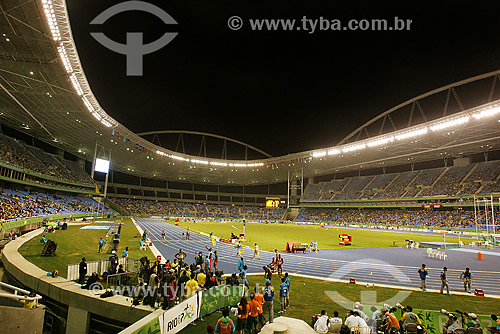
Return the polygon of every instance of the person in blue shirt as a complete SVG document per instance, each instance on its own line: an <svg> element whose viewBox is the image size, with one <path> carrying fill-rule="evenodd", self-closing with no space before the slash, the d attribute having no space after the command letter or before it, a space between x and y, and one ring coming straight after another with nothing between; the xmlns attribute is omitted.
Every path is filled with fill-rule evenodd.
<svg viewBox="0 0 500 334"><path fill-rule="evenodd" d="M40 243L44 245L47 241L46 237L45 236L44 234L40 240Z"/></svg>
<svg viewBox="0 0 500 334"><path fill-rule="evenodd" d="M449 286L447 278L447 267L444 267L440 275L441 281L441 286L440 293L442 294L445 287L446 287L447 293L448 295L449 293Z"/></svg>
<svg viewBox="0 0 500 334"><path fill-rule="evenodd" d="M280 297L281 311L277 312L280 314L283 314L286 310L286 303L288 292L288 285L285 281L285 280L284 276L281 280L282 282L280 286Z"/></svg>
<svg viewBox="0 0 500 334"><path fill-rule="evenodd" d="M189 228L187 228L186 233L186 240L189 240L190 236L190 232Z"/></svg>
<svg viewBox="0 0 500 334"><path fill-rule="evenodd" d="M269 316L269 323L272 323L274 318L274 304L273 300L275 292L273 287L271 286L271 282L268 278L266 281L266 286L262 289L262 294L264 298L263 312Z"/></svg>
<svg viewBox="0 0 500 334"><path fill-rule="evenodd" d="M163 241L167 240L166 239L166 234L164 229L161 234L162 240Z"/></svg>
<svg viewBox="0 0 500 334"><path fill-rule="evenodd" d="M420 288L422 291L426 291L426 280L428 276L429 275L425 264L422 264L421 269L420 267L418 271L421 281Z"/></svg>
<svg viewBox="0 0 500 334"><path fill-rule="evenodd" d="M473 274L471 273L469 268L467 267L465 271L463 271L460 275L460 279L462 279L464 283L464 291L470 293L471 293L471 283L473 276Z"/></svg>
<svg viewBox="0 0 500 334"><path fill-rule="evenodd" d="M286 308L290 307L289 306L290 294L290 286L291 282L287 272L286 272L284 276L285 280L285 284L286 283L288 287L288 291L286 301Z"/></svg>
<svg viewBox="0 0 500 334"><path fill-rule="evenodd" d="M236 256L240 256L241 255L242 245L240 241L239 241L236 247L237 248L237 252Z"/></svg>
<svg viewBox="0 0 500 334"><path fill-rule="evenodd" d="M128 247L126 247L122 254L123 259L124 258L128 258Z"/></svg>
<svg viewBox="0 0 500 334"><path fill-rule="evenodd" d="M244 265L245 267L244 260L243 256L240 256L240 260L238 262L237 269L240 273L244 271Z"/></svg>
<svg viewBox="0 0 500 334"><path fill-rule="evenodd" d="M105 241L101 236L98 242L98 252L101 253L105 243Z"/></svg>

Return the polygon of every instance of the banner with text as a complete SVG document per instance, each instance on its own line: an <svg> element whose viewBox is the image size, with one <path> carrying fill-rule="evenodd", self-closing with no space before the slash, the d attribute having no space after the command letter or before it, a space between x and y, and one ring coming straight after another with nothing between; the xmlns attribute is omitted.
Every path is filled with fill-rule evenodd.
<svg viewBox="0 0 500 334"><path fill-rule="evenodd" d="M197 294L191 297L172 308L163 314L163 329L162 334L166 334L177 333L198 318L199 310L198 306L201 298L201 293L197 293Z"/></svg>

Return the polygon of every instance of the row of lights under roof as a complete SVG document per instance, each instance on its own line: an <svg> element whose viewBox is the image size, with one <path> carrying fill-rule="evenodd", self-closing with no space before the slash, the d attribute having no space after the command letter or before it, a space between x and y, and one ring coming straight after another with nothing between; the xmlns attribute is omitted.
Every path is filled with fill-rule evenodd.
<svg viewBox="0 0 500 334"><path fill-rule="evenodd" d="M395 135L386 136L365 142L353 144L327 150L312 152L312 158L322 158L328 155L337 155L350 152L358 151L367 147L375 147L389 144L395 141L399 141L424 135L430 131L434 132L467 123L472 119L479 119L496 115L500 113L500 105L495 105L493 106L484 108L478 111L469 113L466 115L457 117L444 121L438 121L431 125L421 127L407 131L401 132Z"/></svg>
<svg viewBox="0 0 500 334"><path fill-rule="evenodd" d="M198 164L215 166L230 167L259 167L264 166L264 163L228 163L224 162L212 161L200 159L191 159L176 155L167 153L157 150L156 152L158 155L181 161L190 162L194 164ZM190 168L196 168L196 166L190 166Z"/></svg>
<svg viewBox="0 0 500 334"><path fill-rule="evenodd" d="M57 49L62 62L67 73L70 74L70 80L77 94L81 97L82 101L91 114L102 124L107 127L111 127L113 125L109 121L103 118L101 114L97 112L97 111L89 100L87 96L84 96L84 92L77 78L75 73L73 73L73 68L65 46L62 40L53 5L52 0L41 0L49 27L54 41L59 42ZM29 73L33 75L33 71Z"/></svg>

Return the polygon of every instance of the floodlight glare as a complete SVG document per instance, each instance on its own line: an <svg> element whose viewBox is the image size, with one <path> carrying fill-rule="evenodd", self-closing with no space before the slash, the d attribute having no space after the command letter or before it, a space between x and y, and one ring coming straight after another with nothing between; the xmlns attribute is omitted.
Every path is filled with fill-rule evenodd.
<svg viewBox="0 0 500 334"><path fill-rule="evenodd" d="M438 123L434 125L430 126L431 131L436 131L447 128L451 127L468 122L470 118L469 116L465 116L457 118Z"/></svg>
<svg viewBox="0 0 500 334"><path fill-rule="evenodd" d="M311 155L314 157L322 157L326 156L327 152L325 151L318 151L320 152L315 152Z"/></svg>
<svg viewBox="0 0 500 334"><path fill-rule="evenodd" d="M341 153L341 151L337 149L332 149L328 151L328 155L337 155Z"/></svg>
<svg viewBox="0 0 500 334"><path fill-rule="evenodd" d="M109 171L109 167L110 163L109 160L102 159L98 158L96 158L95 163L95 171L104 173L108 173Z"/></svg>
<svg viewBox="0 0 500 334"><path fill-rule="evenodd" d="M341 151L345 153L355 151L362 149L364 149L366 147L365 143L360 143L362 144L356 144L351 146L345 147Z"/></svg>

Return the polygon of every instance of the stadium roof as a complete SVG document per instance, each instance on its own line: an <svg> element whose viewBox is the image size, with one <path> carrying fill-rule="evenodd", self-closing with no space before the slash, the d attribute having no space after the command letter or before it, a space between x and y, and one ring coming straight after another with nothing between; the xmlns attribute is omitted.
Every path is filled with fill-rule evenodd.
<svg viewBox="0 0 500 334"><path fill-rule="evenodd" d="M92 160L96 143L111 150L111 163L114 170L140 176L186 182L233 185L253 185L286 182L289 172L293 175L303 172L304 177L432 160L447 157L456 157L500 148L500 103L497 84L500 71L492 72L443 87L405 102L383 113L360 127L340 142L338 146L257 160L222 160L182 154L160 147L134 133L109 116L101 107L93 94L81 65L72 35L65 0L4 0L1 7L0 24L1 33L0 76L0 122L29 134L87 160ZM437 107L442 117L430 119L429 114L436 115ZM299 132L279 134L283 136L301 136ZM344 117L356 117L354 113Z"/></svg>

